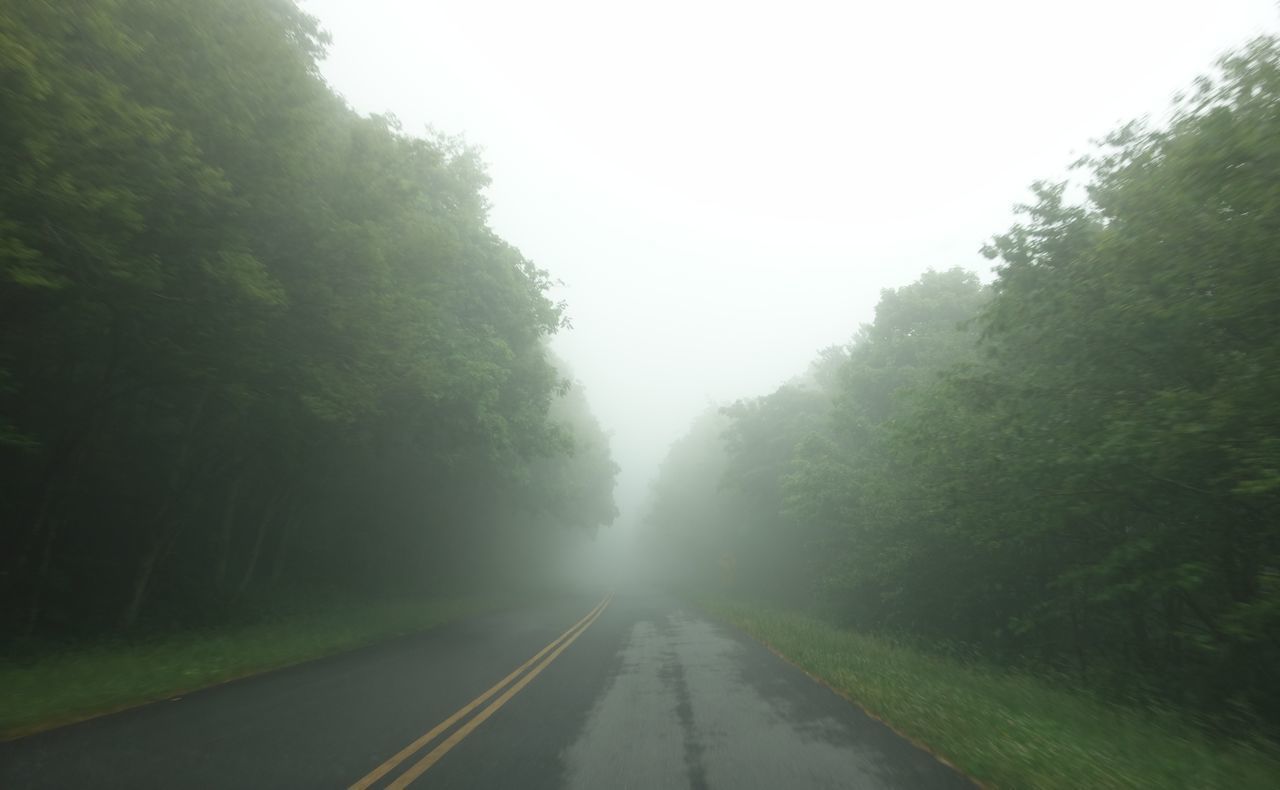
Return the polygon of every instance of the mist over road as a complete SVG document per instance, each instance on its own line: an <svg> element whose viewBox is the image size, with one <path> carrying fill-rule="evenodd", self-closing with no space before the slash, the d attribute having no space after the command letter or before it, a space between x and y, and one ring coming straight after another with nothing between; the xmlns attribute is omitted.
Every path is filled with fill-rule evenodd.
<svg viewBox="0 0 1280 790"><path fill-rule="evenodd" d="M474 618L393 642L216 687L207 691L0 745L0 787L397 787L642 788L971 788L968 781L742 634L654 591L631 591L604 598L568 597Z"/></svg>

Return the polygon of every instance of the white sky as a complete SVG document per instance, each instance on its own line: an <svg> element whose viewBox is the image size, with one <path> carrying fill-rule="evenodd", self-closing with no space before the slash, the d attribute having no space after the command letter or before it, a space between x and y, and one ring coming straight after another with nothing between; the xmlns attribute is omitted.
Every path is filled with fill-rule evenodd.
<svg viewBox="0 0 1280 790"><path fill-rule="evenodd" d="M988 268L977 252L983 241L1006 228L1032 180L1055 177L1095 139L1131 117L1163 113L1172 97L1226 50L1280 26L1276 0L1109 0L921 2L650 2L301 0L334 37L324 74L359 112L394 112L412 133L431 126L483 148L491 175L494 230L559 279L574 327L553 343L582 383L623 467L618 494L626 524L636 515L664 450L707 405L765 393L804 369L819 348L846 341L872 314L880 289L909 283L927 268Z"/></svg>

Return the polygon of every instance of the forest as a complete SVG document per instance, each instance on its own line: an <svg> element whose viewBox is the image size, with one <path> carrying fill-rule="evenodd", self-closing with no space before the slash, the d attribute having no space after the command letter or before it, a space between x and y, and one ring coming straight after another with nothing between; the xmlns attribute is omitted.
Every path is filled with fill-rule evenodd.
<svg viewBox="0 0 1280 790"><path fill-rule="evenodd" d="M180 631L326 602L537 589L557 578L566 547L614 521L617 464L571 368L550 350L570 311L553 296L554 279L491 228L481 153L453 136L406 131L393 116L357 113L321 76L328 36L290 0L10 0L0 10L0 606L0 651ZM770 394L707 410L671 449L652 486L640 558L674 589L808 612L932 651L1035 673L1115 699L1187 710L1224 729L1280 727L1280 92L1280 38L1252 40L1187 89L1165 118L1122 125L1076 164L1068 180L1036 182L1014 225L989 239L990 277L940 262L912 283L882 291L874 319Z"/></svg>
<svg viewBox="0 0 1280 790"><path fill-rule="evenodd" d="M907 286L883 291L873 320L773 393L708 411L671 450L654 485L646 540L669 581L698 591L751 597L779 606L819 609L841 623L947 653L1029 670L1120 699L1178 707L1227 726L1280 724L1280 291L1280 41L1267 36L1234 52L1178 99L1165 122L1131 122L1097 143L1065 182L1037 182L1015 225L991 239L984 252L994 265L990 281L943 263Z"/></svg>
<svg viewBox="0 0 1280 790"><path fill-rule="evenodd" d="M361 116L328 86L317 69L328 41L315 22L287 0L74 0L64 3L16 0L0 9L0 429L0 616L5 640L67 640L194 627L296 602L434 594L541 583L558 545L612 521L614 466L605 437L568 369L548 351L548 338L566 323L565 307L549 298L550 277L489 229L480 157L457 139L409 134L391 117Z"/></svg>

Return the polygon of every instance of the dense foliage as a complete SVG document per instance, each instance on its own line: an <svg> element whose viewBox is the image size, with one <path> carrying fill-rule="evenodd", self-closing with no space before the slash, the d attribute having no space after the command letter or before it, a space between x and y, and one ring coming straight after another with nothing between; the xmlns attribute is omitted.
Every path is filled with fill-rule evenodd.
<svg viewBox="0 0 1280 790"><path fill-rule="evenodd" d="M991 657L1058 667L1104 687L1123 688L1224 715L1255 714L1280 719L1280 378L1280 41L1268 37L1223 60L1218 74L1181 99L1163 129L1133 123L1111 136L1082 165L1088 192L1077 205L1064 185L1039 184L1021 222L993 240L986 251L999 264L990 287L963 271L931 272L913 285L885 293L874 318L834 363L828 353L820 375L726 410L727 428L697 434L717 449L681 447L680 454L723 455L719 473L679 482L684 498L719 498L723 514L744 507L757 522L740 529L726 521L694 525L670 522L664 502L679 466L674 454L657 487L655 528L703 530L714 537L702 563L702 578L715 578L714 557L725 553L777 558L734 582L756 592L775 566L797 581L788 594L818 596L857 626L977 647ZM805 574L791 568L798 545Z"/></svg>
<svg viewBox="0 0 1280 790"><path fill-rule="evenodd" d="M6 633L67 633L139 622L186 623L298 589L375 593L447 589L520 573L537 562L526 536L611 521L614 467L599 429L544 347L562 321L561 308L547 299L548 277L487 227L483 172L473 152L451 140L409 136L389 117L360 117L317 74L326 38L289 0L13 0L0 9L0 475L0 581Z"/></svg>

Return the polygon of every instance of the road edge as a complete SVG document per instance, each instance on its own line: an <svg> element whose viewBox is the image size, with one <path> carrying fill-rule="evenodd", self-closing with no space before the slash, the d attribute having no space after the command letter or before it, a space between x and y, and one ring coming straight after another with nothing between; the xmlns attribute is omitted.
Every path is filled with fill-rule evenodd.
<svg viewBox="0 0 1280 790"><path fill-rule="evenodd" d="M871 719L881 724L897 735L969 781L980 790L994 790L993 786L988 785L977 779L923 741L902 731L891 722L867 709L863 704L821 677L814 674L799 664L766 639L755 635L740 626L709 610L697 601L682 597L684 602L709 620L722 626L729 628L766 648L769 652L813 681L846 701Z"/></svg>

